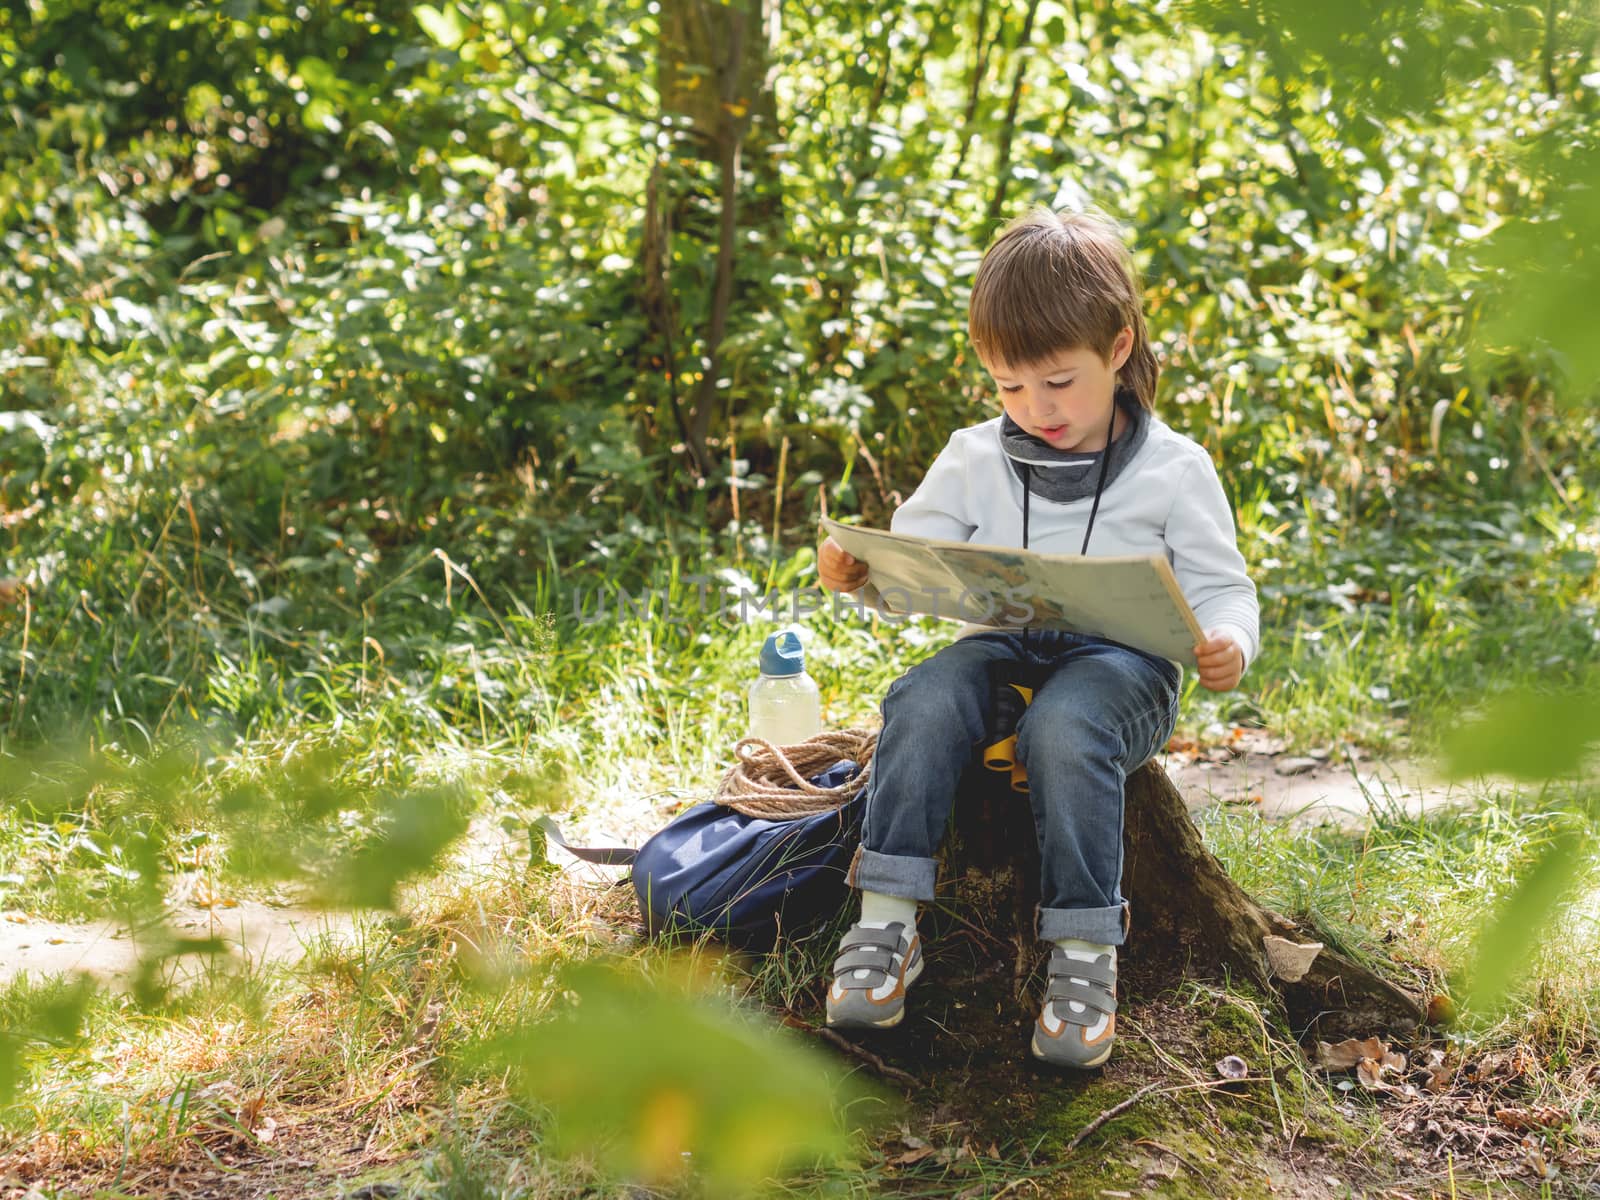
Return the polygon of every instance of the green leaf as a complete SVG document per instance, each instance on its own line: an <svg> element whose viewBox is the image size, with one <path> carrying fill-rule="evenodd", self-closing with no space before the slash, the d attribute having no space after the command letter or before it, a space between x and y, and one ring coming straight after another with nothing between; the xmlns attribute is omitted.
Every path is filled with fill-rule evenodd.
<svg viewBox="0 0 1600 1200"><path fill-rule="evenodd" d="M333 99L337 98L340 83L337 73L327 61L313 56L304 56L297 62L296 71L302 78L307 88L313 93L324 98Z"/></svg>
<svg viewBox="0 0 1600 1200"><path fill-rule="evenodd" d="M1482 715L1456 726L1443 738L1447 774L1456 779L1485 775L1503 775L1526 780L1544 780L1579 774L1590 747L1600 741L1600 699L1594 686L1573 691L1537 691L1522 689L1496 698Z"/></svg>
<svg viewBox="0 0 1600 1200"><path fill-rule="evenodd" d="M825 1057L789 1036L762 1026L715 997L708 982L680 964L652 979L633 969L587 964L565 971L560 986L576 994L576 1002L564 1016L517 1031L493 1047L495 1059L511 1064L524 1091L553 1110L552 1144L560 1154L590 1153L609 1170L638 1181L668 1184L692 1168L714 1193L745 1194L786 1166L843 1155L848 1140L835 1115L838 1085Z"/></svg>
<svg viewBox="0 0 1600 1200"><path fill-rule="evenodd" d="M442 46L453 49L460 45L465 35L458 10L451 4L442 10L429 5L418 5L412 10L419 25L429 37Z"/></svg>
<svg viewBox="0 0 1600 1200"><path fill-rule="evenodd" d="M190 88L185 98L185 116L191 125L198 125L223 104L220 91L211 83L201 82Z"/></svg>
<svg viewBox="0 0 1600 1200"><path fill-rule="evenodd" d="M1531 216L1510 220L1484 241L1484 264L1492 275L1475 346L1479 353L1525 352L1529 348L1543 347L1553 354L1560 369L1561 397L1575 403L1600 396L1600 338L1595 337L1593 298L1600 293L1600 149L1593 148L1552 161L1533 161L1530 169L1547 177L1544 199Z"/></svg>
<svg viewBox="0 0 1600 1200"><path fill-rule="evenodd" d="M1587 864L1586 840L1576 832L1565 831L1549 842L1492 917L1479 938L1467 976L1466 1007L1479 1014L1492 1013L1500 1004L1513 982L1524 972L1542 933L1556 915L1557 909Z"/></svg>
<svg viewBox="0 0 1600 1200"><path fill-rule="evenodd" d="M96 983L89 975L80 975L73 980L55 979L43 984L23 999L20 1010L0 1032L0 1106L10 1102L26 1078L25 1051L30 1044L67 1045L80 1038L86 1008L99 989Z"/></svg>
<svg viewBox="0 0 1600 1200"><path fill-rule="evenodd" d="M376 835L338 863L327 883L324 898L333 903L359 907L394 908L396 890L407 879L425 873L437 865L450 845L468 828L468 813L455 789L440 787L403 793L392 802Z"/></svg>
<svg viewBox="0 0 1600 1200"><path fill-rule="evenodd" d="M333 105L321 98L314 98L303 109L303 120L306 127L311 130L338 134L342 129L342 124Z"/></svg>

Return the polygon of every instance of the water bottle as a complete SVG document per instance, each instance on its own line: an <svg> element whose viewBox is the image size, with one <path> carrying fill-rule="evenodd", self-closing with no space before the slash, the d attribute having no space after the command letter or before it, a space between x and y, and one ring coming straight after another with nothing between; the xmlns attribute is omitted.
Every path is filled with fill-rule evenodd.
<svg viewBox="0 0 1600 1200"><path fill-rule="evenodd" d="M795 633L789 631L769 635L760 652L760 678L749 688L749 735L763 738L778 746L798 744L821 732L821 705L818 684L804 671L804 648Z"/></svg>

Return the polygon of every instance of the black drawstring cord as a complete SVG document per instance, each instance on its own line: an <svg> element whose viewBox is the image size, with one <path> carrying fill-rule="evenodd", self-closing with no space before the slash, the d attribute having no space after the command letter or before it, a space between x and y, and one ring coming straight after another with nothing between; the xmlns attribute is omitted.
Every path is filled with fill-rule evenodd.
<svg viewBox="0 0 1600 1200"><path fill-rule="evenodd" d="M1022 533L1022 548L1027 550L1029 542L1029 502L1031 498L1031 489L1029 485L1031 474L1031 466L1027 463L1021 463L1025 493L1024 497Z"/></svg>
<svg viewBox="0 0 1600 1200"><path fill-rule="evenodd" d="M1029 517L1031 494L1031 489L1029 483L1031 476L1031 465L1022 462L1024 493L1022 535L1022 547L1025 551L1028 547L1029 533ZM1025 626L1022 632L1022 649L1025 658L1030 651L1031 642L1029 627Z"/></svg>
<svg viewBox="0 0 1600 1200"><path fill-rule="evenodd" d="M1080 556L1086 555L1108 470L1111 447L1115 434L1117 403L1114 397L1105 449L1102 453L1102 464L1081 549ZM1020 464L1022 468L1024 491L1022 530L1022 549L1028 549L1031 490L1030 484L1031 465L1025 462ZM1022 632L1023 648L1025 655L1030 649L1029 627L1025 626Z"/></svg>
<svg viewBox="0 0 1600 1200"><path fill-rule="evenodd" d="M1114 399L1106 445L1102 458L1102 465L1082 546L1079 555L1086 555L1090 537L1106 479L1112 443L1114 439L1117 410L1117 405Z"/></svg>

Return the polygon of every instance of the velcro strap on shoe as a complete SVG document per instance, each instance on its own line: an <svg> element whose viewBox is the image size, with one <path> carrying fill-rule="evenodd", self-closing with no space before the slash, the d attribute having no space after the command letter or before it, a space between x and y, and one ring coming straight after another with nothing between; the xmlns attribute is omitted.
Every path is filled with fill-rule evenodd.
<svg viewBox="0 0 1600 1200"><path fill-rule="evenodd" d="M1074 1023L1093 1024L1093 1020L1083 1020L1085 1014L1073 1013L1067 1006L1067 1001L1075 1001L1091 1011L1109 1016L1115 1013L1117 1006L1115 995L1098 986L1081 984L1066 976L1051 978L1045 1001L1048 1005L1054 1002L1056 1016Z"/></svg>
<svg viewBox="0 0 1600 1200"><path fill-rule="evenodd" d="M894 956L892 951L880 947L875 949L855 949L847 951L839 956L834 963L834 971L835 977L855 971L865 969L888 973L892 966Z"/></svg>
<svg viewBox="0 0 1600 1200"><path fill-rule="evenodd" d="M1117 974L1109 959L1088 962L1074 959L1058 949L1052 952L1049 967L1049 975L1053 978L1057 976L1070 975L1092 984L1097 984L1109 990L1114 990Z"/></svg>
<svg viewBox="0 0 1600 1200"><path fill-rule="evenodd" d="M901 944L903 925L897 921L881 928L857 925L852 927L843 938L840 948L841 952L857 949L880 949L897 950Z"/></svg>

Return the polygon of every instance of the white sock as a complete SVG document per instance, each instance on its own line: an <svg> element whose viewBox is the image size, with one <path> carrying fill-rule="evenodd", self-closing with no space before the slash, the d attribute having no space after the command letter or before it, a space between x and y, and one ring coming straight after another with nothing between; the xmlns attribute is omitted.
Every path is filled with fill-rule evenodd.
<svg viewBox="0 0 1600 1200"><path fill-rule="evenodd" d="M915 930L917 904L915 900L864 890L861 894L862 907L860 924L877 928L884 928L898 921L906 927L907 933Z"/></svg>
<svg viewBox="0 0 1600 1200"><path fill-rule="evenodd" d="M900 922L904 927L904 935L909 939L914 938L917 904L915 900L864 890L861 892L862 908L860 924L875 928L887 928L891 923ZM874 998L879 999L893 991L896 982L892 973L882 987L873 993ZM858 980L867 978L870 972L862 968L853 973Z"/></svg>
<svg viewBox="0 0 1600 1200"><path fill-rule="evenodd" d="M1081 939L1058 939L1054 944L1061 949L1068 958L1078 961L1093 963L1102 955L1109 954L1113 971L1117 964L1117 950L1115 946L1091 943ZM1108 1017L1102 1014L1095 1024L1085 1030L1084 1036L1091 1039L1103 1032L1108 1022ZM1062 1022L1051 1012L1046 1014L1046 1024L1052 1034L1058 1030ZM1073 1013L1082 1013L1087 1007L1077 1001L1068 1000L1067 1004ZM1087 985L1088 981L1074 977L1081 984Z"/></svg>

